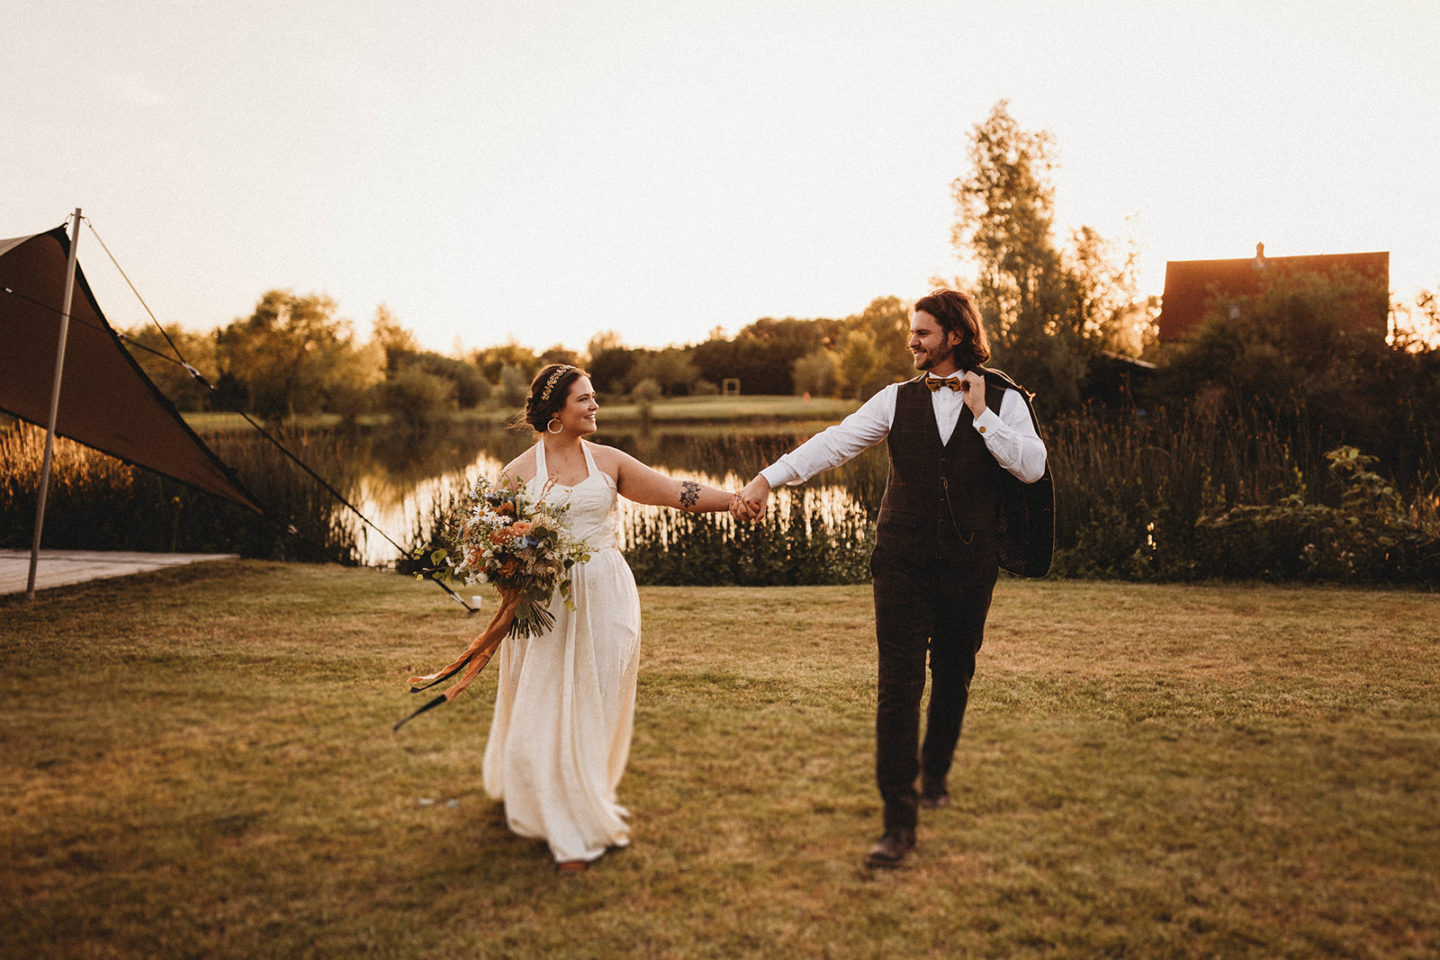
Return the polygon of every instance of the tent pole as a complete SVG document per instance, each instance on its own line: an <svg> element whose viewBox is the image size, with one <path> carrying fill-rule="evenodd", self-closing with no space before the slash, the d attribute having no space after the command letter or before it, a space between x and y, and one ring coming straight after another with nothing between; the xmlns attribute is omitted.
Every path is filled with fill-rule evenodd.
<svg viewBox="0 0 1440 960"><path fill-rule="evenodd" d="M72 303L77 262L77 253L82 211L78 207L74 210L66 279L50 405L48 426L37 500L37 508L27 582L26 600L34 600L36 575L53 454L53 444L57 421L62 378Z"/></svg>

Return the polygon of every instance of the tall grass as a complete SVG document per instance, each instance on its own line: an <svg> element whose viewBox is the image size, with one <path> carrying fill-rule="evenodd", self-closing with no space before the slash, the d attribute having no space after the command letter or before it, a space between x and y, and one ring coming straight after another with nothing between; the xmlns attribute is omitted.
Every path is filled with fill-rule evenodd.
<svg viewBox="0 0 1440 960"><path fill-rule="evenodd" d="M210 446L269 513L268 519L150 471L144 470L62 438L56 439L42 545L52 549L117 549L171 552L235 552L247 557L286 560L356 562L357 533L334 508L333 497L273 448L229 434L210 438ZM43 458L44 430L24 423L15 423L0 432L0 546L14 549L30 547ZM353 464L337 454L338 447L324 434L298 433L285 438L288 446L343 494L353 494L357 478Z"/></svg>
<svg viewBox="0 0 1440 960"><path fill-rule="evenodd" d="M841 487L779 491L764 523L737 523L727 514L689 514L672 511L636 512L624 527L623 549L639 583L669 585L705 584L720 585L805 585L857 583L868 579L868 558L874 544L874 523L864 505L847 496Z"/></svg>
<svg viewBox="0 0 1440 960"><path fill-rule="evenodd" d="M1382 518L1345 508L1330 515L1332 526L1374 525L1373 537L1385 535L1380 528L1396 520L1411 527L1414 540L1431 543L1398 566L1349 570L1300 562L1305 542L1293 543L1294 557L1278 556L1237 529L1220 527L1213 521L1237 506L1300 510L1304 505L1344 507L1348 497L1344 479L1330 470L1324 452L1293 441L1294 434L1263 417L1221 419L1164 413L1141 422L1076 417L1059 422L1047 440L1055 482L1057 523L1055 571L1060 575L1164 582L1263 575L1279 579L1333 579L1360 582L1411 582L1424 578L1440 545L1436 469L1408 479L1399 516ZM1312 523L1311 538L1366 537L1366 530L1343 531ZM1265 563L1249 563L1244 554L1268 553Z"/></svg>
<svg viewBox="0 0 1440 960"><path fill-rule="evenodd" d="M1051 469L1056 485L1057 549L1055 568L1061 575L1171 581L1216 575L1214 571L1199 569L1195 553L1196 521L1209 510L1239 503L1271 504L1304 488L1307 469L1270 423L1225 424L1194 417L1168 417L1163 414L1147 422L1070 418L1058 422L1048 438Z"/></svg>
<svg viewBox="0 0 1440 960"><path fill-rule="evenodd" d="M1358 550L1379 559L1359 569L1299 557L1356 553L1353 529L1341 551L1331 517L1312 511L1296 521L1247 528L1211 522L1237 507L1284 509L1325 505L1342 510L1337 521L1366 533L1375 517L1343 512L1346 493L1312 442L1260 415L1240 420L1162 413L1141 420L1078 416L1048 425L1047 440L1056 491L1056 575L1161 582L1249 576L1383 583L1426 582L1440 565L1440 476L1429 448L1414 455L1421 472L1395 483L1404 504L1375 528L1376 542L1403 527L1404 551ZM249 557L391 563L398 551L367 531L315 483L265 445L235 432L220 432L208 440L280 522L270 524L174 483L61 442L45 545L240 553ZM887 469L883 445L803 486L776 491L767 521L751 528L720 516L695 516L626 504L622 511L622 544L641 583L714 585L849 583L864 580ZM284 439L350 500L362 504L406 549L425 544L451 493L465 484L467 472L496 470L534 439L491 424L466 421L416 435L377 430L294 430ZM669 473L735 489L803 438L786 429L711 427L602 432L598 437ZM42 433L22 425L0 433L0 546L29 546ZM1235 562L1257 552L1266 555L1262 564ZM1258 544L1273 533L1285 542Z"/></svg>
<svg viewBox="0 0 1440 960"><path fill-rule="evenodd" d="M685 514L670 510L628 506L622 509L622 548L640 584L793 585L857 583L868 579L868 557L873 548L875 523L885 479L886 461L884 449L875 449L801 487L783 487L773 492L765 521L755 524L736 523L726 514ZM679 475L690 476L734 490L799 442L793 435L735 433L695 440L677 435L666 438L621 437L617 444Z"/></svg>
<svg viewBox="0 0 1440 960"><path fill-rule="evenodd" d="M1440 566L1440 502L1434 465L1404 485L1403 508L1387 516L1353 509L1343 482L1331 473L1323 452L1293 441L1294 433L1261 416L1230 420L1162 414L1141 420L1080 416L1060 420L1046 433L1056 497L1056 576L1163 582L1236 577L1382 583L1428 583ZM638 511L625 523L627 551L640 582L662 584L763 584L848 583L864 580L887 469L883 446L801 487L777 490L768 522L752 528L722 518ZM640 450L674 466L705 471L712 483L744 482L755 468L734 470L736 464L766 465L796 442L794 437L736 436L692 441L652 441ZM1234 507L1253 506L1283 511L1291 504L1311 505L1300 522L1283 515L1263 529L1215 522ZM1346 552L1372 557L1370 564L1314 562ZM1379 550L1359 548L1366 536L1379 543ZM1385 549L1386 538L1395 539L1404 549Z"/></svg>

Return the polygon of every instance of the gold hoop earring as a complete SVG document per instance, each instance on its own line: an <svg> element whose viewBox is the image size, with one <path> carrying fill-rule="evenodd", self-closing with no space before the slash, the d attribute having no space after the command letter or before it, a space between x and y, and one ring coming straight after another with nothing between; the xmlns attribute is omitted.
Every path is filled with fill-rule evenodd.
<svg viewBox="0 0 1440 960"><path fill-rule="evenodd" d="M546 433L557 434L563 431L563 426L557 418L552 418L547 425Z"/></svg>

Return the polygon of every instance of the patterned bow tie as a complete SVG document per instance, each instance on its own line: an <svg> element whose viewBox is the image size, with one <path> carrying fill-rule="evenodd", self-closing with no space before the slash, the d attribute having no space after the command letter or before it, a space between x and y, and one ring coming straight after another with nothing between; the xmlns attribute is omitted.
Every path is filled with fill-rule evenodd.
<svg viewBox="0 0 1440 960"><path fill-rule="evenodd" d="M962 390L962 383L960 379L954 376L942 378L930 376L926 379L925 383L931 392L937 391L943 387L948 387L954 391Z"/></svg>

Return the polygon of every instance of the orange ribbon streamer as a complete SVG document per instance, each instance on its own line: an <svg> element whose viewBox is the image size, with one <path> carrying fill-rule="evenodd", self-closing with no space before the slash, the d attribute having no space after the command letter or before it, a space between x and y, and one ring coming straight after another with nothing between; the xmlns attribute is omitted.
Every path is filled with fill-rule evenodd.
<svg viewBox="0 0 1440 960"><path fill-rule="evenodd" d="M507 634L520 602L519 591L501 593L501 606L488 626L453 663L432 674L408 678L414 692L421 692L465 670L459 680L445 691L397 723L393 729L397 730L411 719L428 710L452 700L474 680L489 662Z"/></svg>

